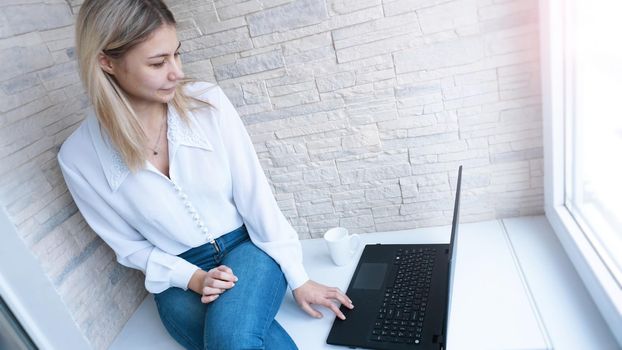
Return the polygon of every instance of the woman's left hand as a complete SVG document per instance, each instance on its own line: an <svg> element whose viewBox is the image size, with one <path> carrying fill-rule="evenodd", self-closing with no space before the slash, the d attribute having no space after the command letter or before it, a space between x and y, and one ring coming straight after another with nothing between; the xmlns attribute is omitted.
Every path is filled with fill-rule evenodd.
<svg viewBox="0 0 622 350"><path fill-rule="evenodd" d="M335 302L338 302L344 305L350 309L354 308L352 302L340 289L323 285L311 280L309 280L301 286L292 291L298 305L307 313L313 317L318 318L324 317L321 313L310 306L312 304L322 305L332 310L340 319L344 320L345 316L339 309Z"/></svg>

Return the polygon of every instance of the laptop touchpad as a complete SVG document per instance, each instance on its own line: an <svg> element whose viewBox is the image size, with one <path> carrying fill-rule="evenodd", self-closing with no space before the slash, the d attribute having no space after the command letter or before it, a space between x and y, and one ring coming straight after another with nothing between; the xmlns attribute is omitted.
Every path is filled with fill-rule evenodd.
<svg viewBox="0 0 622 350"><path fill-rule="evenodd" d="M387 263L362 263L353 286L353 288L358 289L380 289L382 286L384 281L387 268Z"/></svg>

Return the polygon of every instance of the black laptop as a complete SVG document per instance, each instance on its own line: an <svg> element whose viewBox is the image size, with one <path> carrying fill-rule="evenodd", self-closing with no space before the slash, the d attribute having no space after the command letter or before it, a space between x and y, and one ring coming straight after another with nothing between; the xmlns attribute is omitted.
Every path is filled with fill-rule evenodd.
<svg viewBox="0 0 622 350"><path fill-rule="evenodd" d="M387 245L381 244L369 245L365 247L347 291L355 306L352 311L342 305L341 309L347 320L335 319L327 340L328 344L374 349L386 349L395 350L406 349L437 350L446 348L446 338L455 251L455 241L458 229L462 170L459 166L451 235L449 244L401 244Z"/></svg>

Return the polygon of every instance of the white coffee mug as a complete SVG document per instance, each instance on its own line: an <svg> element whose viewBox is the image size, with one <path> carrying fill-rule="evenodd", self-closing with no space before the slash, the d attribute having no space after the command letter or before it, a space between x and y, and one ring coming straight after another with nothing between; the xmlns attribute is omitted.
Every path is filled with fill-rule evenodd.
<svg viewBox="0 0 622 350"><path fill-rule="evenodd" d="M341 266L348 264L357 250L360 244L360 237L356 234L348 235L348 229L341 227L336 227L328 230L323 236L328 248L331 258L336 265Z"/></svg>

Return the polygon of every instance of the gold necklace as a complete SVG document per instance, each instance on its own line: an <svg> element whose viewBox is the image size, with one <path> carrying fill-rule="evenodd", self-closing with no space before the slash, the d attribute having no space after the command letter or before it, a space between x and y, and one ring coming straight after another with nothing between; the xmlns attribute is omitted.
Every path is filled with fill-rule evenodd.
<svg viewBox="0 0 622 350"><path fill-rule="evenodd" d="M166 115L165 115L161 124L157 139L154 147L153 148L149 148L153 151L153 155L156 156L159 154L159 145L161 137L162 132L167 119Z"/></svg>

